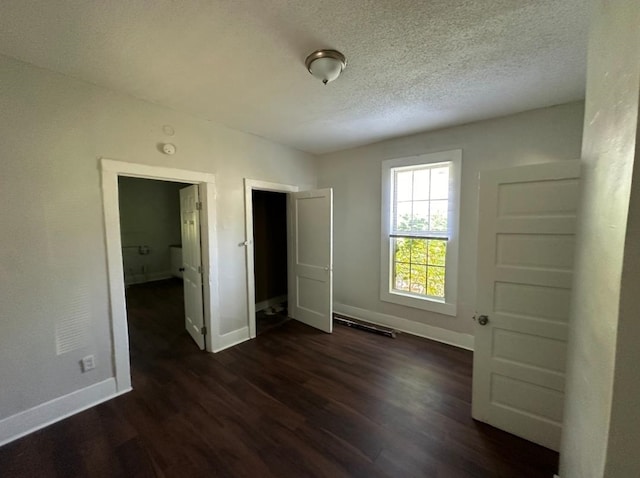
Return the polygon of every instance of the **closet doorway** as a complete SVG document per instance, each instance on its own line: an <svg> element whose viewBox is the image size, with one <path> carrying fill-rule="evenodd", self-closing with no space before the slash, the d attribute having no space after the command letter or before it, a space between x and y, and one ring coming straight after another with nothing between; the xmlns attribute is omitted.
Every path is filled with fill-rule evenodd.
<svg viewBox="0 0 640 478"><path fill-rule="evenodd" d="M288 198L286 193L270 191L252 190L253 214L254 276L256 336L268 330L281 324L288 319L288 279L287 226L287 208Z"/></svg>
<svg viewBox="0 0 640 478"><path fill-rule="evenodd" d="M288 319L288 299L290 279L289 254L288 246L289 240L289 193L299 191L297 186L288 185L245 179L245 219L247 239L245 243L247 251L247 289L250 339L282 323Z"/></svg>
<svg viewBox="0 0 640 478"><path fill-rule="evenodd" d="M286 214L282 215L282 206L276 209L278 219L267 217L266 224L267 234L273 234L284 252L282 231L286 230L286 262L280 259L274 267L287 272L287 293L286 316L328 333L332 333L333 273L333 193L330 188L299 191L299 187L245 179L245 218L246 236L245 240L247 272L247 306L250 338L255 338L257 334L256 310L265 306L271 317L285 311L281 296L267 293L266 300L256 301L256 288L261 279L256 277L255 261L260 256L254 252L256 238L254 234L254 222L257 227L261 221L254 214L254 191L276 193L280 196L268 196L274 203L281 203L284 197ZM278 317L270 322L280 323ZM282 227L283 220L287 225ZM277 232L272 231L277 226Z"/></svg>

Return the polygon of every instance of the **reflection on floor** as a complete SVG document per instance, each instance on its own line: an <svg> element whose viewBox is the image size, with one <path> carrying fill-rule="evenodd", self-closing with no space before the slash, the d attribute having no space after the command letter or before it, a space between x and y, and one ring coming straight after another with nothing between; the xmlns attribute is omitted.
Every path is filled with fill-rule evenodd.
<svg viewBox="0 0 640 478"><path fill-rule="evenodd" d="M130 356L133 363L136 359L145 360L153 357L147 356L164 350L173 343L187 337L195 349L199 350L196 344L190 338L185 328L184 298L183 283L179 278L165 280L133 285L127 288L126 292L130 346Z"/></svg>
<svg viewBox="0 0 640 478"><path fill-rule="evenodd" d="M265 309L257 312L256 315L256 333L259 335L277 326L281 325L289 319L288 315L287 304L283 303L278 306Z"/></svg>

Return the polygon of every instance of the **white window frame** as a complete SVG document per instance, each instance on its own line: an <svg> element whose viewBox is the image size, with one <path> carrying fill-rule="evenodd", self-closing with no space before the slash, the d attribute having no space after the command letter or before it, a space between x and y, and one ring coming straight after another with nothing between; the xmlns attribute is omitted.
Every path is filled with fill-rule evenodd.
<svg viewBox="0 0 640 478"><path fill-rule="evenodd" d="M456 317L457 310L458 261L461 175L462 150L452 150L382 161L381 227L381 274L380 297L383 301L421 309ZM445 273L445 300L431 297L421 297L411 294L404 293L392 290L392 269L393 253L390 235L392 226L392 168L425 165L445 162L450 163L449 180L448 225L448 234Z"/></svg>

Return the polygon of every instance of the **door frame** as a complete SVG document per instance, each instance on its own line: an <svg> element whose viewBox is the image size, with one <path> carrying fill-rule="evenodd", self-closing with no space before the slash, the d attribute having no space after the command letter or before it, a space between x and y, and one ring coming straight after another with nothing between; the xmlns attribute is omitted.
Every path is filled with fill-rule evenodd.
<svg viewBox="0 0 640 478"><path fill-rule="evenodd" d="M215 231L216 212L215 193L215 178L213 174L189 170L127 162L105 158L101 158L100 163L107 260L111 329L113 345L113 362L117 389L118 393L131 390L131 378L129 354L129 342L121 240L118 181L119 176L168 181L199 185L202 205L201 214L201 238L203 278L204 322L209 332L206 336L205 348L209 353L220 349L219 318L218 274L212 266L217 263L217 237Z"/></svg>
<svg viewBox="0 0 640 478"><path fill-rule="evenodd" d="M244 244L246 252L247 282L246 286L247 290L247 304L249 327L249 336L251 340L256 337L255 285L254 242L253 217L253 205L252 192L256 190L283 193L298 192L299 186L283 184L244 178L245 202L245 240ZM290 250L291 240L289 228L290 224L289 209L289 202L287 199L287 262L288 292L291 292L291 286L293 269L290 258Z"/></svg>

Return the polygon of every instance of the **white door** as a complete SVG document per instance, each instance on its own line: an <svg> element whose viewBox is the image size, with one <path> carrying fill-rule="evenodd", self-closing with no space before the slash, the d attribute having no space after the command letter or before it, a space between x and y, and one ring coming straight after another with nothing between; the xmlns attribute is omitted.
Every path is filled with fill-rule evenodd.
<svg viewBox="0 0 640 478"><path fill-rule="evenodd" d="M199 190L197 185L193 185L180 190L182 251L185 316L185 323L186 329L201 349L205 349L204 334L204 319L201 254L200 231L200 211Z"/></svg>
<svg viewBox="0 0 640 478"><path fill-rule="evenodd" d="M564 396L566 349L573 266L576 219L579 197L579 161L562 161L481 173L480 186L477 291L472 409L474 418L554 450L559 449Z"/></svg>
<svg viewBox="0 0 640 478"><path fill-rule="evenodd" d="M291 224L290 261L292 265L292 274L289 287L289 315L299 321L328 333L332 332L332 218L332 188L319 190L290 193L290 214Z"/></svg>

